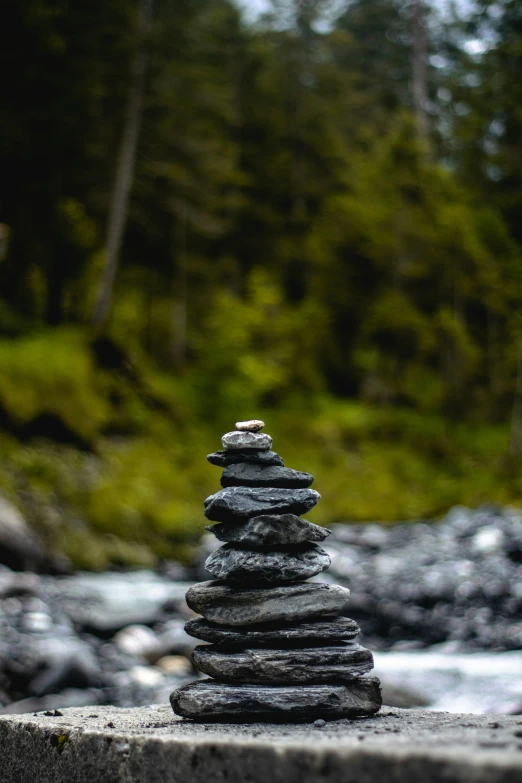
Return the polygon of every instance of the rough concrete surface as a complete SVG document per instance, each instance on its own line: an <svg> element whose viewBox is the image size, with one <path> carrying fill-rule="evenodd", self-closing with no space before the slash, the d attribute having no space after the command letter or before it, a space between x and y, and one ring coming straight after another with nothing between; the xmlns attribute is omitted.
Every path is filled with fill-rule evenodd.
<svg viewBox="0 0 522 783"><path fill-rule="evenodd" d="M372 718L297 725L251 724L247 725L195 724L175 717L167 705L147 708L122 709L107 707L66 709L62 713L11 715L0 717L0 783L158 783L342 783L520 783L522 779L522 721L515 716L451 714L386 708Z"/></svg>

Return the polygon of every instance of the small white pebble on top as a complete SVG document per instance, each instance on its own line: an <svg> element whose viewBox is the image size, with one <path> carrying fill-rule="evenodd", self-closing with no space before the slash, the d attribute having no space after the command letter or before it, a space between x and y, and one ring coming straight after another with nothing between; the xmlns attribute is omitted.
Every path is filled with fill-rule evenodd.
<svg viewBox="0 0 522 783"><path fill-rule="evenodd" d="M235 426L237 430L241 431L245 431L257 433L264 428L265 424L262 420L248 420L246 421L236 422Z"/></svg>

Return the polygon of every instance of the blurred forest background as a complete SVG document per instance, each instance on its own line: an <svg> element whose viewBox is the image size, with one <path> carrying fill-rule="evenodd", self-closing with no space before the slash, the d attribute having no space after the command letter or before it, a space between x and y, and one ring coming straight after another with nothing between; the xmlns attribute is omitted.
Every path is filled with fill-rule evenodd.
<svg viewBox="0 0 522 783"><path fill-rule="evenodd" d="M202 499L219 488L219 472L204 459L238 418L262 417L287 465L312 472L324 500L312 514L313 521L418 519L443 513L453 503L522 503L522 5L514 0L458 4L405 0L273 0L267 13L247 21L232 0L20 0L3 7L0 56L3 78L0 122L0 492L18 506L51 547L67 553L79 566L102 569L111 564L152 564L157 556L184 555L203 530Z"/></svg>

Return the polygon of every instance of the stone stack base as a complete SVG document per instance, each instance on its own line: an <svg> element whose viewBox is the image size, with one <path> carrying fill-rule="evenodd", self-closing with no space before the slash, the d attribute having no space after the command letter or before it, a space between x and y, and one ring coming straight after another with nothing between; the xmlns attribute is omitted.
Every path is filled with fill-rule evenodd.
<svg viewBox="0 0 522 783"><path fill-rule="evenodd" d="M63 712L0 716L0 783L210 783L375 783L442 783L522 783L522 727L520 716L465 715L384 708L372 718L301 724L268 725L264 724L196 724L176 718L168 706L146 708L121 709L110 707L68 709Z"/></svg>

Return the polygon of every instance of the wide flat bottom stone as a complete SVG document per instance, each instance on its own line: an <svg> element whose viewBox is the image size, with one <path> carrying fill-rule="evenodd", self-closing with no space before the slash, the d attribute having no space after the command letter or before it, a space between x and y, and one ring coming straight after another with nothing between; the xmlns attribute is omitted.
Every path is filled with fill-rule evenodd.
<svg viewBox="0 0 522 783"><path fill-rule="evenodd" d="M345 717L361 717L371 715L378 711L382 703L379 679L372 677L362 677L348 684L293 685L227 684L212 680L190 683L172 692L170 699L175 714L200 721L222 719L240 722L246 720L261 719L265 721L297 721L321 718L333 719Z"/></svg>
<svg viewBox="0 0 522 783"><path fill-rule="evenodd" d="M324 725L304 724L198 724L175 717L169 705L147 708L122 709L111 707L68 708L58 715L32 714L0 716L0 740L2 751L0 766L0 783L207 783L317 783L417 783L520 783L522 779L522 744L520 716L453 714L419 710L383 709L371 718L328 722Z"/></svg>

